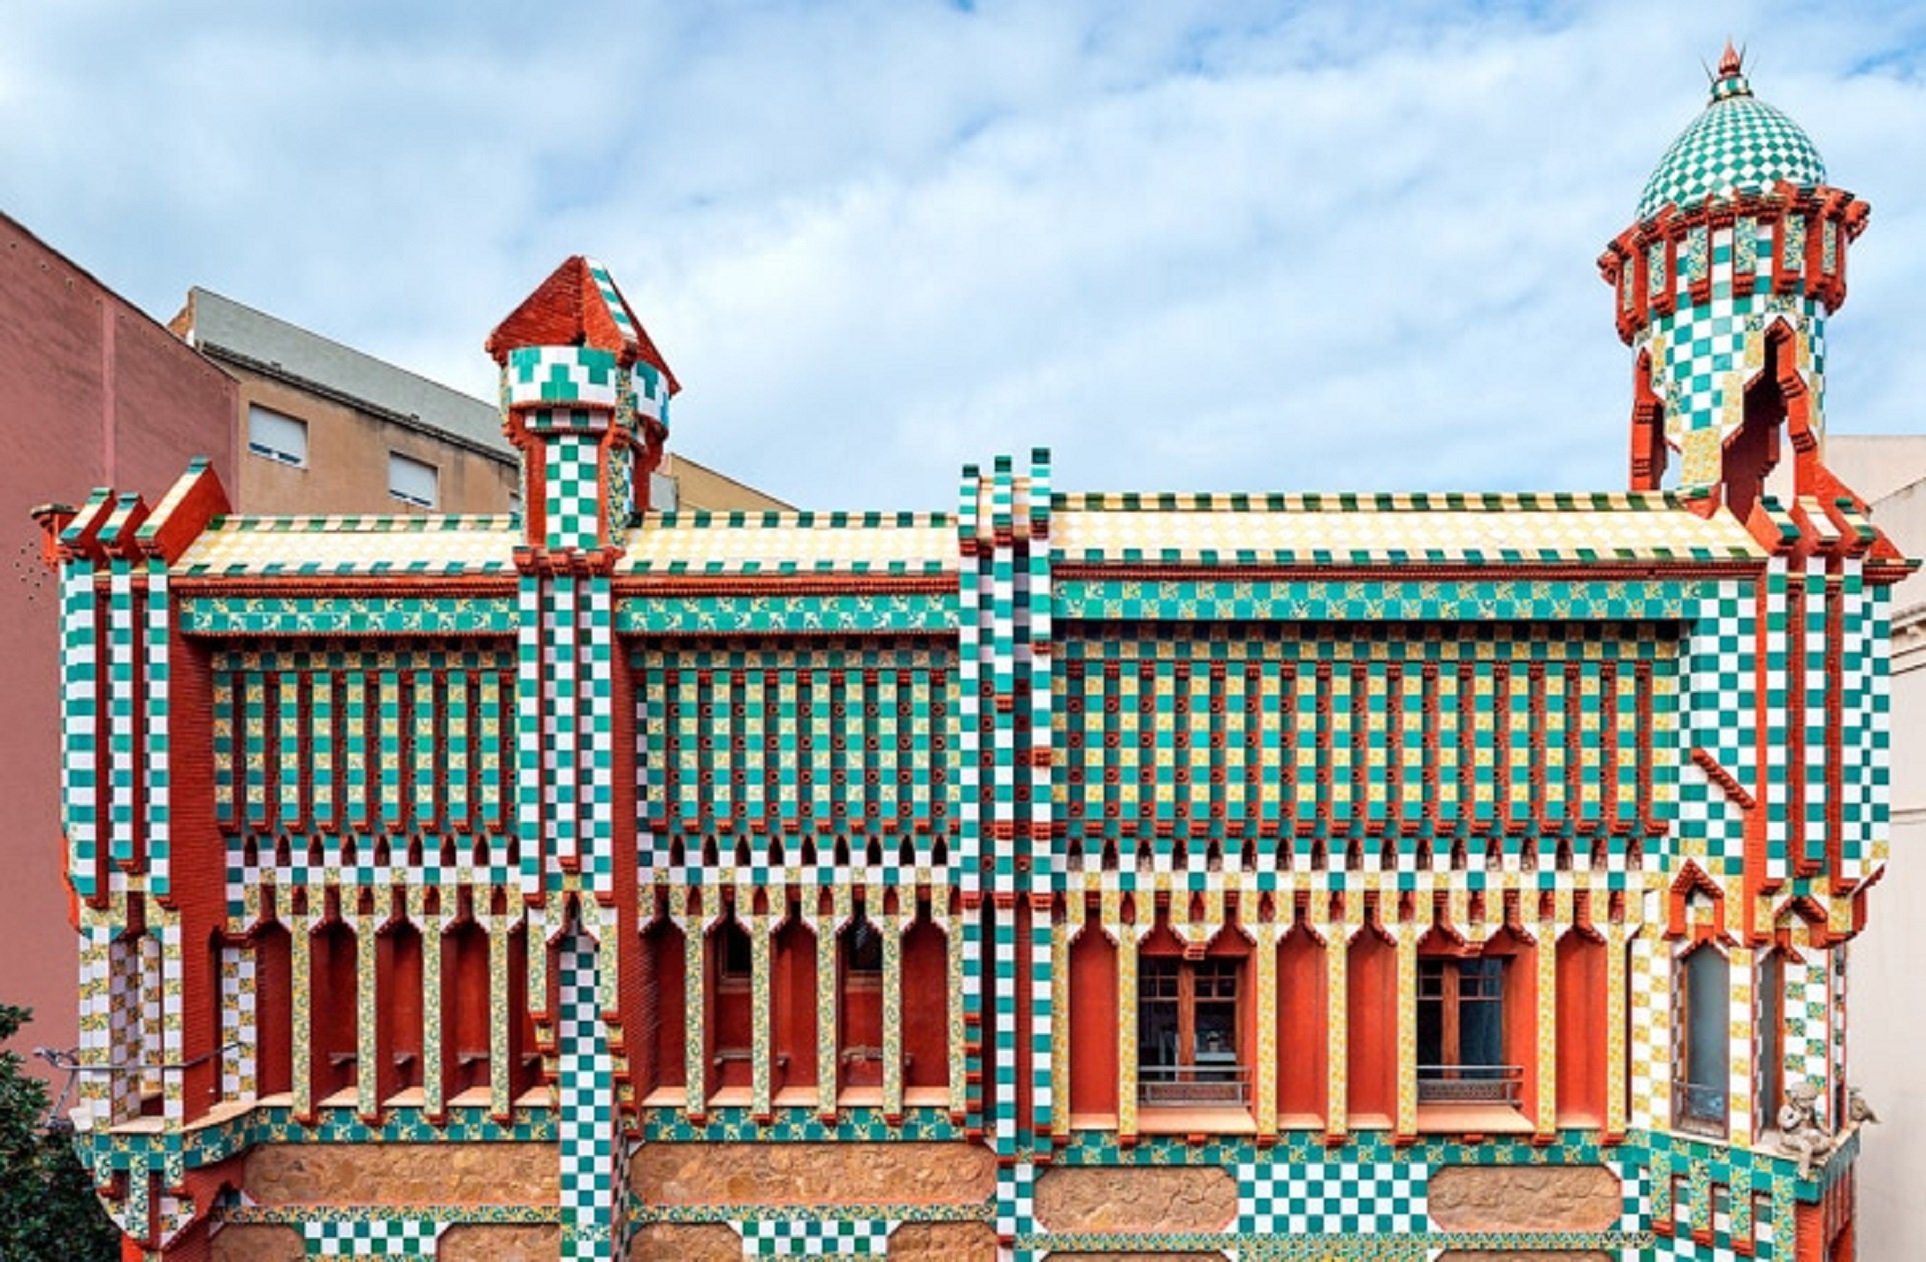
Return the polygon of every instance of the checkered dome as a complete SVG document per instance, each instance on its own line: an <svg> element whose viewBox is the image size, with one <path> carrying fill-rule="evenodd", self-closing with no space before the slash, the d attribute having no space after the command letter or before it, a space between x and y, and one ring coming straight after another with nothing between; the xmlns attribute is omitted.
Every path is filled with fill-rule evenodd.
<svg viewBox="0 0 1926 1262"><path fill-rule="evenodd" d="M1642 222L1669 204L1684 208L1696 205L1709 196L1723 198L1745 189L1764 191L1782 179L1798 186L1818 186L1827 180L1823 160L1807 135L1788 115L1755 97L1744 75L1733 72L1714 83L1712 99L1703 113L1674 141L1647 182L1636 212Z"/></svg>

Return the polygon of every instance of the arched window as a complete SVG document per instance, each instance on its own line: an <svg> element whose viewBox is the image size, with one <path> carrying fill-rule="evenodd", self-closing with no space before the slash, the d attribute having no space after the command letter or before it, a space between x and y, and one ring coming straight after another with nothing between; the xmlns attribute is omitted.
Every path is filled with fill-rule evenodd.
<svg viewBox="0 0 1926 1262"><path fill-rule="evenodd" d="M1224 929L1200 958L1162 924L1141 946L1137 981L1138 1099L1140 1107L1248 1106L1255 1049L1254 1004L1250 1003L1247 978L1248 944L1236 929Z"/></svg>
<svg viewBox="0 0 1926 1262"><path fill-rule="evenodd" d="M748 1091L752 1079L754 1038L752 1004L753 945L747 929L732 912L709 934L710 1001L709 1052L713 1077L711 1097L720 1090Z"/></svg>
<svg viewBox="0 0 1926 1262"><path fill-rule="evenodd" d="M1730 968L1726 957L1710 944L1700 944L1681 956L1676 967L1674 1041L1674 1123L1681 1129L1721 1135L1728 1125L1730 1042Z"/></svg>
<svg viewBox="0 0 1926 1262"><path fill-rule="evenodd" d="M857 901L852 918L840 937L841 1030L840 1047L841 1086L867 1088L880 1086L883 1075L882 1030L882 989L883 947L882 930L868 918L865 903Z"/></svg>

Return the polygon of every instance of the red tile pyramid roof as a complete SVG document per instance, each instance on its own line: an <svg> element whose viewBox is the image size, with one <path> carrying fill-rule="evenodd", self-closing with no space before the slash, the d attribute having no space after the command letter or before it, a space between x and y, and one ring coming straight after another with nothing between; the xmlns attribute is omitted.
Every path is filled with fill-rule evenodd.
<svg viewBox="0 0 1926 1262"><path fill-rule="evenodd" d="M570 256L493 330L484 347L497 361L505 361L509 351L528 346L584 346L614 352L623 363L642 361L662 372L672 396L681 389L673 373L605 268L582 255Z"/></svg>

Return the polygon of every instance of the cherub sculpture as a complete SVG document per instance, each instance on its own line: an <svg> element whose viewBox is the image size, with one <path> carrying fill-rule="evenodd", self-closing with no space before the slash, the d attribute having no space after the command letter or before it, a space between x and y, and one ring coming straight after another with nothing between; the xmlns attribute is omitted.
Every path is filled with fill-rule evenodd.
<svg viewBox="0 0 1926 1262"><path fill-rule="evenodd" d="M1815 1161L1821 1159L1831 1151L1832 1143L1819 1108L1820 1087L1809 1079L1788 1084L1777 1117L1780 1150L1788 1155L1798 1157L1800 1178L1811 1178Z"/></svg>

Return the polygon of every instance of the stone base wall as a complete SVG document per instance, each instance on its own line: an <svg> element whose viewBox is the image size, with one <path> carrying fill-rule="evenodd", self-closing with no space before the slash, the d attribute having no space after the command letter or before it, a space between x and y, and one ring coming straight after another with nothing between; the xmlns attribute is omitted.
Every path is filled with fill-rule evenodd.
<svg viewBox="0 0 1926 1262"><path fill-rule="evenodd" d="M995 1159L988 1147L962 1143L859 1143L695 1144L659 1143L638 1147L630 1163L630 1187L649 1204L668 1205L960 1203L982 1203L995 1193Z"/></svg>
<svg viewBox="0 0 1926 1262"><path fill-rule="evenodd" d="M1216 1167L1175 1168L1137 1167L1063 1167L1046 1170L1037 1180L1034 1200L1036 1220L1041 1228L1053 1232L1220 1232L1233 1224L1238 1213L1238 1187L1230 1172Z"/></svg>
<svg viewBox="0 0 1926 1262"><path fill-rule="evenodd" d="M209 1256L212 1262L304 1262L306 1255L301 1231L287 1225L229 1225L213 1234Z"/></svg>
<svg viewBox="0 0 1926 1262"><path fill-rule="evenodd" d="M554 1205L559 1199L559 1164L553 1145L536 1143L382 1144L266 1144L251 1151L244 1162L244 1188L256 1202L269 1206L295 1204L386 1205Z"/></svg>
<svg viewBox="0 0 1926 1262"><path fill-rule="evenodd" d="M1618 1226L1624 1204L1620 1178L1604 1166L1448 1166L1432 1171L1428 1186L1429 1213L1436 1226L1449 1230L1486 1231L1606 1231Z"/></svg>
<svg viewBox="0 0 1926 1262"><path fill-rule="evenodd" d="M742 1239L727 1225L711 1224L650 1224L633 1239L628 1257L630 1262L741 1262L743 1255Z"/></svg>
<svg viewBox="0 0 1926 1262"><path fill-rule="evenodd" d="M437 1262L557 1262L560 1256L560 1228L552 1225L525 1225L457 1224L447 1229L439 1240L436 1256Z"/></svg>
<svg viewBox="0 0 1926 1262"><path fill-rule="evenodd" d="M996 1256L997 1241L993 1229L985 1223L904 1223L891 1234L888 1257L893 1262L993 1262Z"/></svg>

